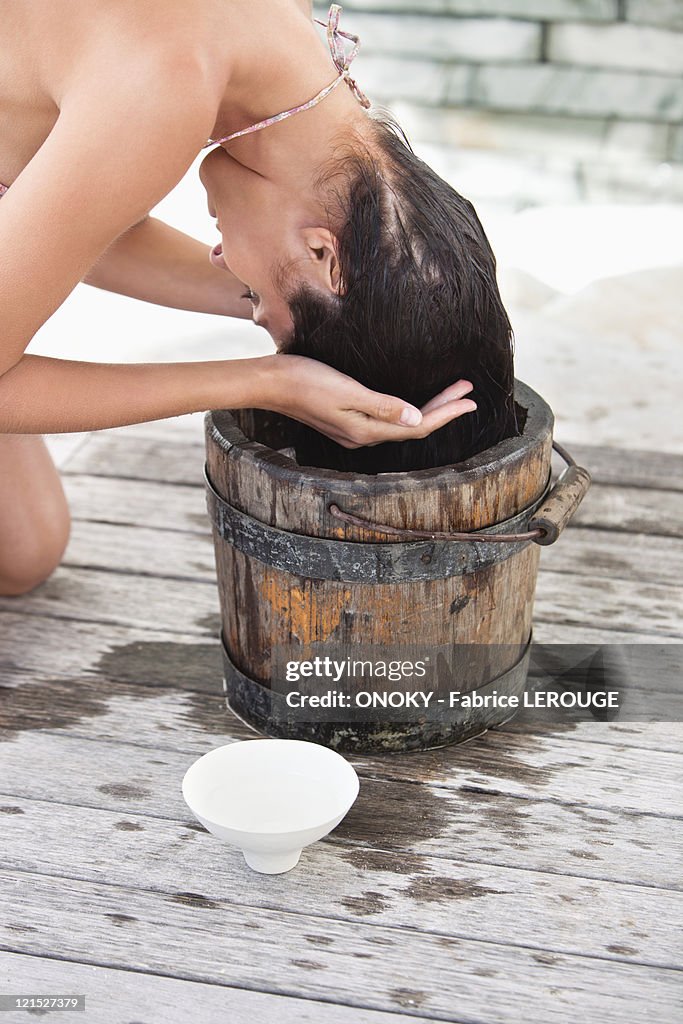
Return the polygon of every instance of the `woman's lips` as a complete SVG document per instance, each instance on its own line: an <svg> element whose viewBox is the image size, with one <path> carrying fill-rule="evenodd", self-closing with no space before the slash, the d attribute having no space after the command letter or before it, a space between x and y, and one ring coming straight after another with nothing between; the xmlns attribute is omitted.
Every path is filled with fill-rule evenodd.
<svg viewBox="0 0 683 1024"><path fill-rule="evenodd" d="M223 252L222 243L217 243L210 252L210 262L219 269L226 270L228 269L223 256Z"/></svg>

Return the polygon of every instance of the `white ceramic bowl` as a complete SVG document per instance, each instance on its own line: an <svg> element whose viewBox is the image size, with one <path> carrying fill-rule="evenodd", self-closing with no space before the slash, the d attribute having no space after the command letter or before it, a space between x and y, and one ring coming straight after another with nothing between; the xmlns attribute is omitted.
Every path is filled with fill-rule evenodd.
<svg viewBox="0 0 683 1024"><path fill-rule="evenodd" d="M198 820L214 835L240 848L249 866L258 871L272 874L288 871L298 863L302 848L322 838L338 825L353 804L359 792L359 781L353 766L336 752L322 745L298 740L263 739L236 742L216 748L199 758L187 771L182 782L183 797Z"/></svg>

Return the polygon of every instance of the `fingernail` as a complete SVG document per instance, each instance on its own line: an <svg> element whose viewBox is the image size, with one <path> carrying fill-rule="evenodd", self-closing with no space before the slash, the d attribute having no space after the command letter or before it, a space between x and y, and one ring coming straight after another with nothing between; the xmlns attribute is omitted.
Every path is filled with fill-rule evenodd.
<svg viewBox="0 0 683 1024"><path fill-rule="evenodd" d="M413 407L406 406L403 410L400 419L400 424L408 426L416 426L422 421L422 415L419 410L418 410Z"/></svg>

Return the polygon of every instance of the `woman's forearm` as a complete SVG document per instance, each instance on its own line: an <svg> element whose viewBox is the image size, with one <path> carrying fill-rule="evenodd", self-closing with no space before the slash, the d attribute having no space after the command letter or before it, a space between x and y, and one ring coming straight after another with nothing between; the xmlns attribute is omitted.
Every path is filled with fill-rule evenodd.
<svg viewBox="0 0 683 1024"><path fill-rule="evenodd" d="M148 217L118 237L84 279L85 283L107 290L160 305L187 310L251 319L252 309L249 300L242 297L246 287L231 272L216 268L209 261L209 246L154 218Z"/></svg>
<svg viewBox="0 0 683 1024"><path fill-rule="evenodd" d="M167 363L108 364L58 359L26 354L12 368L0 376L0 433L55 433L88 431L149 421L217 408L266 407L274 390L275 363L273 355L246 359Z"/></svg>

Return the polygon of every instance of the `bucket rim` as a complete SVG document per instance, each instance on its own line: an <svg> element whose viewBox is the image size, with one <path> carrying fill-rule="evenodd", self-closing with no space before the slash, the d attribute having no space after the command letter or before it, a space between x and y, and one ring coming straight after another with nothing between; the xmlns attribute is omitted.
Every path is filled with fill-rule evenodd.
<svg viewBox="0 0 683 1024"><path fill-rule="evenodd" d="M259 466L262 471L275 478L296 476L299 482L313 486L334 484L337 488L345 483L357 489L359 482L371 484L375 494L394 490L402 484L429 483L438 482L440 478L451 484L480 478L488 470L501 469L525 456L535 443L540 445L553 437L554 414L546 401L528 385L515 378L514 385L514 401L526 410L527 415L521 434L507 439L462 462L412 471L397 471L375 474L339 471L332 469L299 464L294 459L260 442L247 437L239 427L233 414L234 410L226 409L207 411L204 418L207 441L211 440L226 453L236 449L240 458Z"/></svg>

